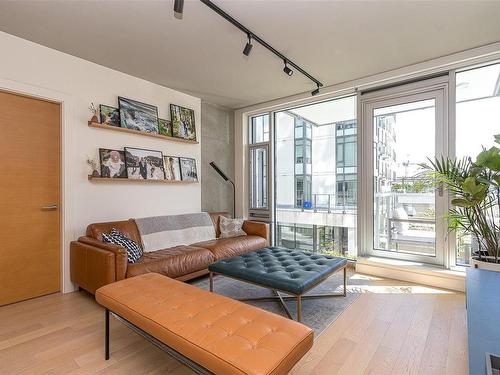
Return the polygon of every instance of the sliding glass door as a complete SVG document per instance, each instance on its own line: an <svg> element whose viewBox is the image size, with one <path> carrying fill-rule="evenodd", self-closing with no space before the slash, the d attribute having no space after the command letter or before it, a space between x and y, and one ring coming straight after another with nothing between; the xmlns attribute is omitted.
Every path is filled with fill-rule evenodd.
<svg viewBox="0 0 500 375"><path fill-rule="evenodd" d="M446 155L447 139L446 135L447 117L447 82L437 79L361 95L363 122L363 151L366 164L363 169L365 214L364 219L364 248L369 255L373 255L443 265L445 261L445 234L442 221L446 207L446 200L441 191L436 190L423 172L422 165L442 155Z"/></svg>

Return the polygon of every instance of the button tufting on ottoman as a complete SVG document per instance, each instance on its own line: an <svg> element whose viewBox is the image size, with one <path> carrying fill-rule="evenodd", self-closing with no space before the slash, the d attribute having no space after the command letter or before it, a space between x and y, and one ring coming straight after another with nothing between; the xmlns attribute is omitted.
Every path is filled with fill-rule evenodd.
<svg viewBox="0 0 500 375"><path fill-rule="evenodd" d="M344 291L340 296L346 296L346 273L347 259L315 253L276 247L268 247L260 250L212 263L209 267L211 284L211 291L213 287L213 274L219 274L259 285L270 289L294 295L297 299L298 309L298 321L301 317L300 304L300 298L317 298L322 296L301 296L312 289L338 270L344 270ZM283 297L276 293L289 317L291 316L283 301ZM340 295L334 294L322 295L326 297L335 297Z"/></svg>

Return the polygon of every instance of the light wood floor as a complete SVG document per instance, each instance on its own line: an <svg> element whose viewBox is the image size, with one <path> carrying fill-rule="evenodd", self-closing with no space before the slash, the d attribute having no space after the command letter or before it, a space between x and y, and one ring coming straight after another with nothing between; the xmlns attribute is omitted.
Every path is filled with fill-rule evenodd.
<svg viewBox="0 0 500 375"><path fill-rule="evenodd" d="M357 285L356 290L363 294L316 340L312 349L292 371L293 375L316 374L467 374L467 366L465 301L463 294L420 286L395 280L389 280L354 274L352 278L363 279L362 286ZM85 291L66 294L56 294L7 306L0 307L0 374L193 374L190 370L173 359L115 320L111 319L111 357L108 362L103 360L103 311Z"/></svg>

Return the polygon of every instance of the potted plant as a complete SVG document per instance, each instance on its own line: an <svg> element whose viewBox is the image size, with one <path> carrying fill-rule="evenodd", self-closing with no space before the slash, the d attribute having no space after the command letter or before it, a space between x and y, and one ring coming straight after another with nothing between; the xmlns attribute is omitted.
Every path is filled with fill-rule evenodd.
<svg viewBox="0 0 500 375"><path fill-rule="evenodd" d="M494 146L489 149L485 149L478 155L474 161L469 157L460 160L445 158L430 160L431 165L423 165L422 167L427 170L427 174L438 187L443 187L451 193L452 197L451 203L452 207L447 214L449 231L460 231L464 234L470 235L477 241L478 250L472 254L471 263L473 267L500 271L500 225L499 221L500 201L500 149ZM500 145L500 134L495 136L495 142Z"/></svg>

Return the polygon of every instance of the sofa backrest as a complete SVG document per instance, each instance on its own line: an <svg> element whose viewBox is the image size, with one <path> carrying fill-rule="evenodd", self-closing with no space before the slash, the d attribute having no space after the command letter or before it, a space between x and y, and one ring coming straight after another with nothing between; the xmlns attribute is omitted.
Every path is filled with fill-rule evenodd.
<svg viewBox="0 0 500 375"><path fill-rule="evenodd" d="M199 242L216 239L216 234L212 219L209 214L205 212L199 213L150 217L136 219L137 227L141 236L144 251L149 252L181 245L188 245Z"/></svg>
<svg viewBox="0 0 500 375"><path fill-rule="evenodd" d="M88 225L86 235L97 240L102 241L102 233L110 233L113 227L138 243L144 250L142 239L135 220L133 218L128 220L98 223L95 223ZM210 212L209 215L214 228L216 238L220 237L219 220L219 216L231 217L227 212ZM178 215L170 215L173 216L180 216ZM196 242L194 241L190 243Z"/></svg>
<svg viewBox="0 0 500 375"><path fill-rule="evenodd" d="M141 247L142 245L141 237L134 219L129 219L129 220L109 222L98 223L90 224L87 228L86 235L102 242L102 233L109 233L114 227L121 232L129 238L137 242Z"/></svg>

